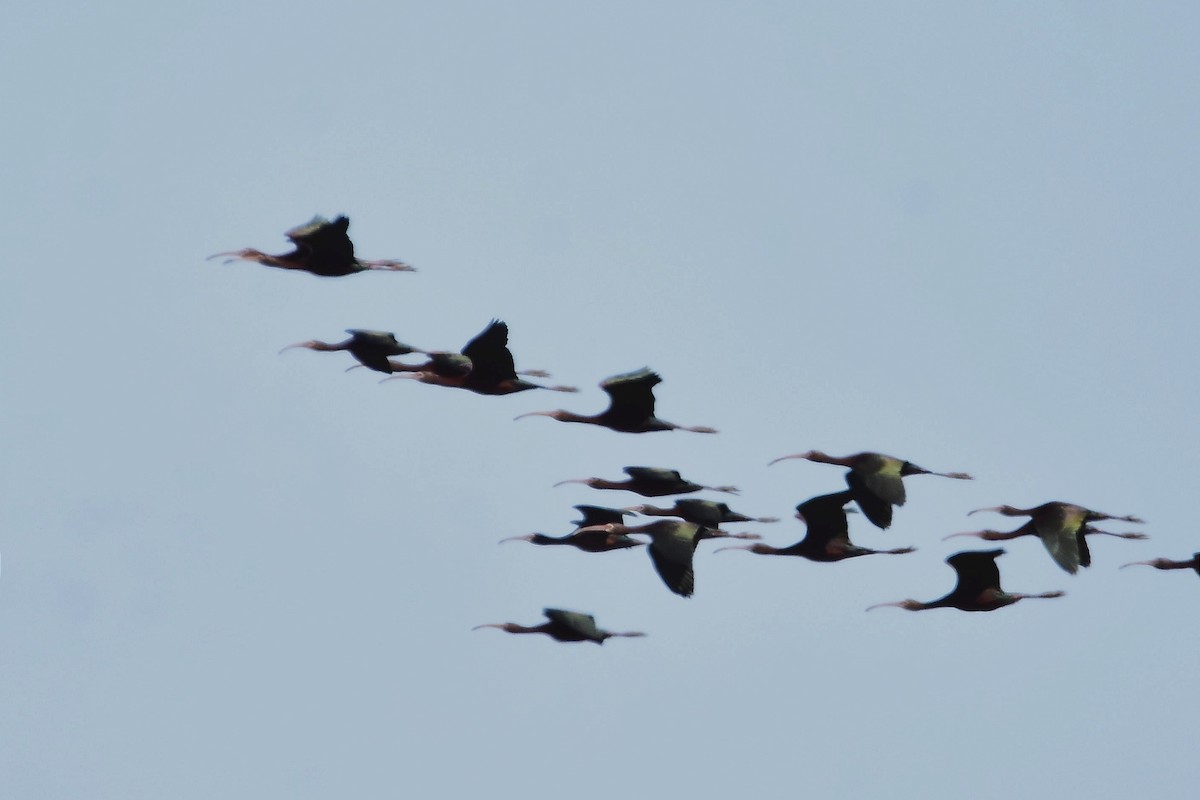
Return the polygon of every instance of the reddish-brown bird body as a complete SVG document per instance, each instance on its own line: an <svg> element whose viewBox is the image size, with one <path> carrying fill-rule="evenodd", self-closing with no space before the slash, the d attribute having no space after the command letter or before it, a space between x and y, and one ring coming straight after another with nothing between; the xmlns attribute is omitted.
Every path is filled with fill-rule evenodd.
<svg viewBox="0 0 1200 800"><path fill-rule="evenodd" d="M1144 565L1153 567L1159 570L1175 570L1192 569L1200 576L1200 552L1196 552L1191 559L1183 560L1173 560L1165 558L1158 558L1150 560L1127 563L1122 566L1122 568L1136 565Z"/></svg>
<svg viewBox="0 0 1200 800"><path fill-rule="evenodd" d="M582 415L564 410L531 412L520 415L517 419L530 416L545 416L561 421L596 425L620 432L641 433L671 430L681 430L704 433L717 433L715 429L702 426L684 426L662 420L655 416L655 400L652 389L663 380L658 374L647 368L611 377L601 382L600 387L610 396L610 405L605 411L595 415Z"/></svg>
<svg viewBox="0 0 1200 800"><path fill-rule="evenodd" d="M310 222L287 231L286 235L296 247L293 251L279 255L272 255L250 248L216 254L210 258L229 256L231 260L250 260L267 266L303 271L323 277L339 277L370 270L403 271L416 271L410 265L394 260L380 260L366 261L356 258L353 244L348 235L349 219L342 215L331 221L316 215Z"/></svg>
<svg viewBox="0 0 1200 800"><path fill-rule="evenodd" d="M876 604L867 609L889 606L898 607L913 611L947 607L972 612L992 611L1015 603L1024 599L1042 599L1060 597L1066 593L1059 591L1031 594L1008 593L1001 588L999 572L995 559L1006 551L999 549L984 551L966 551L957 553L947 558L945 562L955 569L958 580L953 591L938 600L923 602L910 599L897 602Z"/></svg>
<svg viewBox="0 0 1200 800"><path fill-rule="evenodd" d="M683 494L707 489L726 493L737 494L738 488L730 486L707 487L684 479L678 471L659 468L631 466L622 469L630 477L624 481L614 481L597 477L559 481L555 486L571 483L581 483L597 489L627 490L647 497L655 497L676 494Z"/></svg>
<svg viewBox="0 0 1200 800"><path fill-rule="evenodd" d="M317 340L312 340L287 346L280 353L293 348L305 348L322 352L345 351L351 355L361 364L373 370L391 374L394 370L394 363L389 361L390 357L426 352L398 341L393 333L389 332L357 329L347 329L351 337L339 343L329 343Z"/></svg>
<svg viewBox="0 0 1200 800"><path fill-rule="evenodd" d="M576 612L547 608L543 612L549 621L537 626L524 626L517 623L495 623L476 626L473 630L492 627L516 634L538 633L547 635L559 642L571 642L590 641L602 645L607 638L621 637L641 637L646 635L640 632L611 632L598 628L593 616Z"/></svg>

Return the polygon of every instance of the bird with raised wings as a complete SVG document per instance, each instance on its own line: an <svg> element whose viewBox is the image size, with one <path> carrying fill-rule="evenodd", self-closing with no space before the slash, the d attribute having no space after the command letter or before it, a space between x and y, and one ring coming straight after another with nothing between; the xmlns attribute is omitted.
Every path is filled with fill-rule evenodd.
<svg viewBox="0 0 1200 800"><path fill-rule="evenodd" d="M1139 533L1119 533L1100 530L1086 523L1094 521L1113 520L1141 523L1141 519L1131 516L1115 516L1093 511L1079 505L1057 501L1052 501L1031 509L1019 509L1009 506L989 507L968 512L993 511L1009 516L1030 516L1030 520L1014 531L1004 532L989 530L952 534L945 539L961 536L972 536L988 541L1003 541L1025 536L1037 536L1057 565L1070 574L1075 574L1080 567L1090 567L1092 557L1085 537L1092 535L1104 535L1126 539L1145 540L1147 535Z"/></svg>
<svg viewBox="0 0 1200 800"><path fill-rule="evenodd" d="M547 546L557 545L574 547L584 552L597 553L643 546L645 543L633 539L626 535L593 529L611 523L623 524L625 514L622 510L588 505L577 505L573 507L583 515L580 520L575 521L576 529L567 535L555 537L539 533L511 537L501 540L501 543L509 541L526 541L536 545ZM588 526L593 530L580 531Z"/></svg>
<svg viewBox="0 0 1200 800"><path fill-rule="evenodd" d="M281 349L280 353L297 348L304 348L323 352L346 351L364 366L376 371L391 374L394 370L394 364L389 361L389 357L403 356L413 353L427 353L424 350L399 342L392 332L358 329L347 329L346 333L351 334L350 338L338 343L329 343L317 340L311 340L290 345Z"/></svg>
<svg viewBox="0 0 1200 800"><path fill-rule="evenodd" d="M898 607L913 611L950 607L972 612L992 611L1015 603L1024 599L1043 599L1061 597L1066 592L1056 591L1034 594L1008 593L1001 588L999 572L995 559L1004 553L1003 548L984 551L964 551L949 556L946 561L957 573L956 587L947 595L937 600L924 602L908 599L898 602L882 603L871 606L867 610L882 607Z"/></svg>
<svg viewBox="0 0 1200 800"><path fill-rule="evenodd" d="M552 608L542 610L548 621L538 626L526 626L515 623L494 623L478 625L473 630L485 628L497 628L515 634L542 633L560 642L573 642L590 641L602 645L607 639L617 637L641 637L646 635L640 632L612 632L601 629L597 626L592 615Z"/></svg>
<svg viewBox="0 0 1200 800"><path fill-rule="evenodd" d="M738 494L738 488L731 486L721 486L713 487L705 486L683 479L679 471L660 468L637 466L627 466L622 469L630 477L625 481L615 481L597 477L563 480L553 485L557 486L578 483L597 489L627 490L648 497L655 497L676 494L682 494L705 490L734 494Z"/></svg>
<svg viewBox="0 0 1200 800"><path fill-rule="evenodd" d="M505 322L494 319L484 330L469 341L460 353L432 352L427 363L420 365L404 365L397 362L390 362L391 371L399 373L387 379L410 378L427 384L463 389L484 395L506 395L533 389L543 389L562 392L576 392L578 388L567 386L545 386L524 380L520 375L548 377L547 373L540 371L516 372L514 357L508 347L509 328Z"/></svg>
<svg viewBox="0 0 1200 800"><path fill-rule="evenodd" d="M596 415L582 415L565 410L539 411L520 415L516 419L532 416L545 416L561 421L596 425L620 432L639 433L672 430L681 430L702 433L717 433L715 429L703 426L683 426L660 419L655 416L655 400L652 388L663 381L659 375L647 367L639 370L607 378L598 385L609 395L610 403L606 410Z"/></svg>
<svg viewBox="0 0 1200 800"><path fill-rule="evenodd" d="M296 247L293 251L279 255L273 255L251 248L219 253L208 258L229 257L226 262L238 260L253 261L264 265L286 269L304 271L323 277L339 277L370 270L403 271L416 271L412 266L396 260L362 260L355 256L353 243L348 235L349 219L342 215L331 221L318 215L307 223L287 231L285 235Z"/></svg>
<svg viewBox="0 0 1200 800"><path fill-rule="evenodd" d="M915 548L909 547L884 550L876 550L854 545L849 538L848 518L845 507L853 498L850 490L811 498L796 507L796 517L806 524L806 535L800 542L781 549L760 543L722 548L718 550L743 549L758 554L768 555L797 556L819 562L834 562L857 557L876 554L905 554L914 552Z"/></svg>
<svg viewBox="0 0 1200 800"><path fill-rule="evenodd" d="M863 452L843 457L834 457L815 449L802 453L780 457L771 461L769 466L784 460L799 459L847 467L846 481L855 501L864 514L873 524L882 529L890 527L893 516L893 507L905 505L906 495L903 478L912 475L927 474L962 480L974 479L969 474L957 472L942 473L930 471L905 460L875 452Z"/></svg>

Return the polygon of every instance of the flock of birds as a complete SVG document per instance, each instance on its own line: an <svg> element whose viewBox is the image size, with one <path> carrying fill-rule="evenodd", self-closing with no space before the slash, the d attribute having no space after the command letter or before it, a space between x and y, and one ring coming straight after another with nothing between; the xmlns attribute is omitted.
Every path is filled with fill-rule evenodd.
<svg viewBox="0 0 1200 800"><path fill-rule="evenodd" d="M726 503L681 497L670 508L643 504L621 508L575 505L582 515L571 532L558 538L538 533L501 540L520 540L543 546L569 546L590 554L645 546L656 571L670 591L687 598L694 592L693 556L700 542L707 539L760 540L757 534L728 532L719 526L737 522L776 522L776 518L748 516L732 511ZM869 522L882 530L891 527L894 509L907 501L903 478L928 474L965 481L973 476L957 472L932 472L905 460L869 451L838 458L815 450L776 458L771 464L794 458L845 467L846 490L814 497L797 505L795 516L807 526L804 539L783 548L760 543L725 547L718 550L740 549L762 555L796 556L823 563L871 555L897 555L915 552L912 547L877 550L854 545L849 538L848 513L852 502ZM550 377L542 370L517 371L508 343L508 325L496 319L457 352L424 350L399 342L391 332L350 329L350 338L336 344L313 340L284 347L347 352L363 367L400 378L488 395L504 395L535 389L577 393L576 387L543 385L525 379ZM1090 523L1111 520L1142 524L1137 516L1104 514L1075 504L1053 501L1026 510L1006 505L981 509L1012 517L1028 517L1028 521L1013 531L985 530L953 534L994 542L1036 535L1059 567L1072 574L1092 563L1086 537L1104 535L1128 539L1146 539L1143 533L1102 531ZM333 278L370 270L415 271L401 260L359 260L348 234L349 220L343 215L331 220L318 217L285 233L295 249L279 256L249 248L213 255ZM653 389L662 379L652 370L645 368L605 379L599 386L609 397L608 408L591 416L561 409L526 413L516 417L545 416L559 421L596 425L627 434L675 430L713 434L713 427L680 425L657 417ZM958 576L954 589L939 599L924 602L910 599L873 605L868 610L888 605L914 611L948 607L968 611L993 611L1024 599L1061 597L1065 592L1015 593L1002 590L996 559L1004 549L956 552L945 560ZM705 490L737 494L735 486L701 486L671 469L629 466L624 481L595 477L562 481L599 489L631 491L649 499ZM480 625L516 634L540 633L562 642L592 641L601 645L607 638L643 636L638 632L615 633L599 628L591 615L547 607L543 624L528 626L511 622ZM1187 560L1155 559L1124 564L1150 566L1160 570L1200 569L1200 551ZM631 514L663 518L641 525L627 525L624 518ZM397 360L417 353L425 358L422 363L412 364Z"/></svg>

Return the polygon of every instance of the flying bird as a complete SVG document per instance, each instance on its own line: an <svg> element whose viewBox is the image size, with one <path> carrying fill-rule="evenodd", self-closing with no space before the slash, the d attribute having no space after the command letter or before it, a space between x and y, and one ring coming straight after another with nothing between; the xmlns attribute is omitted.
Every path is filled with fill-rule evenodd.
<svg viewBox="0 0 1200 800"><path fill-rule="evenodd" d="M413 366L390 362L391 371L406 373L386 379L412 378L424 383L467 390L484 395L505 395L533 389L544 389L563 392L577 392L578 388L566 386L544 386L524 380L518 375L523 374L547 377L543 371L516 372L513 356L507 345L509 330L505 321L493 320L483 331L468 342L459 353L431 353L427 364Z"/></svg>
<svg viewBox="0 0 1200 800"><path fill-rule="evenodd" d="M1187 560L1177 561L1164 558L1158 558L1150 560L1133 562L1122 565L1122 568L1137 565L1144 565L1151 566L1159 570L1168 570L1191 569L1200 574L1200 552L1194 554L1192 558Z"/></svg>
<svg viewBox="0 0 1200 800"><path fill-rule="evenodd" d="M381 260L365 261L355 257L353 244L348 235L349 219L341 215L331 221L316 215L307 223L287 231L285 235L296 246L293 251L279 255L272 255L250 248L214 254L208 258L230 257L225 263L236 260L254 261L264 265L307 272L324 277L345 276L368 270L415 271L410 265L394 260Z"/></svg>
<svg viewBox="0 0 1200 800"><path fill-rule="evenodd" d="M1007 505L973 510L970 514L985 511L993 511L1009 516L1029 516L1031 520L1014 531L1005 533L989 530L956 534L949 536L973 536L989 541L1003 541L1029 535L1037 536L1056 563L1068 573L1075 574L1080 567L1090 567L1091 557L1085 536L1098 534L1127 539L1147 539L1143 533L1117 533L1099 530L1087 524L1094 521L1117 520L1140 524L1143 520L1132 516L1115 516L1093 511L1078 505L1053 500L1031 509L1018 509Z"/></svg>
<svg viewBox="0 0 1200 800"><path fill-rule="evenodd" d="M282 353L289 349L304 348L322 352L347 351L361 364L373 370L390 374L395 370L388 357L427 352L398 341L393 333L380 331L357 329L349 329L345 332L351 334L350 338L338 343L331 343L315 340L297 343L283 348L278 352Z"/></svg>
<svg viewBox="0 0 1200 800"><path fill-rule="evenodd" d="M607 639L615 637L641 637L646 635L640 632L625 632L621 633L606 631L597 627L593 616L577 612L547 608L542 610L548 621L538 626L525 626L515 623L495 623L476 626L471 630L486 628L497 628L513 634L543 633L560 642L571 642L590 641L602 645Z"/></svg>
<svg viewBox="0 0 1200 800"><path fill-rule="evenodd" d="M707 489L713 491L735 494L739 491L736 487L728 486L708 487L683 479L679 471L651 467L629 466L622 469L630 477L624 481L614 481L596 477L559 481L555 486L573 483L581 483L596 489L607 489L628 490L646 497L655 497L676 494L683 494Z"/></svg>
<svg viewBox="0 0 1200 800"><path fill-rule="evenodd" d="M539 533L535 533L522 536L509 537L500 541L527 541L537 545L549 546L558 545L571 546L585 552L596 553L642 546L646 544L624 535L595 529L581 532L580 528L605 525L611 523L623 523L625 514L622 510L586 505L573 506L583 514L582 519L576 521L576 530L564 536L554 537Z"/></svg>
<svg viewBox="0 0 1200 800"><path fill-rule="evenodd" d="M904 506L906 499L906 493L902 478L911 475L928 474L963 480L974 479L969 474L957 472L943 473L930 471L905 460L873 452L863 452L843 457L833 457L820 451L812 450L802 453L785 456L772 460L769 465L790 459L800 459L843 466L850 469L845 478L855 501L866 517L879 528L886 529L891 525L894 506Z"/></svg>
<svg viewBox="0 0 1200 800"><path fill-rule="evenodd" d="M732 511L726 503L694 498L679 498L670 509L643 504L623 509L624 511L649 516L666 516L675 517L711 528L718 528L722 523L741 522L777 522L778 518L770 517L754 518Z"/></svg>
<svg viewBox="0 0 1200 800"><path fill-rule="evenodd" d="M730 533L679 520L665 519L639 526L631 526L610 523L606 525L585 527L580 531L586 531L592 528L620 534L646 534L652 539L647 549L658 574L671 591L684 597L690 597L694 590L693 555L700 541L713 538L759 539L758 535L746 533Z"/></svg>
<svg viewBox="0 0 1200 800"><path fill-rule="evenodd" d="M609 408L596 415L581 415L565 410L537 411L520 415L516 419L531 416L546 416L560 421L598 425L618 432L637 433L672 430L682 430L701 433L716 433L716 429L700 426L683 426L660 419L655 416L655 400L652 389L663 380L659 375L648 368L610 377L598 384L610 397Z"/></svg>
<svg viewBox="0 0 1200 800"><path fill-rule="evenodd" d="M1060 597L1065 594L1062 590L1035 594L1006 593L1000 586L999 570L994 560L1005 552L1002 548L985 551L964 551L952 555L945 560L957 572L957 582L953 591L938 600L923 602L910 599L897 602L875 604L866 610L889 606L914 611L948 607L968 611L992 611L1025 599L1035 598L1040 599Z"/></svg>
<svg viewBox="0 0 1200 800"><path fill-rule="evenodd" d="M724 547L717 550L742 549L758 554L770 555L797 556L819 562L835 562L851 558L875 554L904 554L914 552L915 548L909 547L885 550L876 550L853 545L849 539L847 514L844 506L852 500L852 493L848 491L813 497L797 506L795 516L806 524L807 529L806 536L800 542L784 548L778 548L763 544Z"/></svg>

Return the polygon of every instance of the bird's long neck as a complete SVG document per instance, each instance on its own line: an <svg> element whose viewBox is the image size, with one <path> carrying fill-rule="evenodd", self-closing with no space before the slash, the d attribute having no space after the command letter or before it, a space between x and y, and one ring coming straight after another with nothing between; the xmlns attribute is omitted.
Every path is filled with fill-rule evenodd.
<svg viewBox="0 0 1200 800"><path fill-rule="evenodd" d="M957 537L974 537L982 539L986 541L1001 541L1014 539L1023 536L1033 534L1036 532L1032 525L1027 525L1011 532L1003 532L991 530L985 530L973 532L965 532L952 534L943 538L947 539Z"/></svg>

